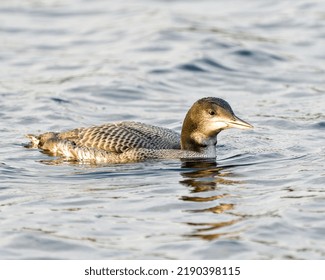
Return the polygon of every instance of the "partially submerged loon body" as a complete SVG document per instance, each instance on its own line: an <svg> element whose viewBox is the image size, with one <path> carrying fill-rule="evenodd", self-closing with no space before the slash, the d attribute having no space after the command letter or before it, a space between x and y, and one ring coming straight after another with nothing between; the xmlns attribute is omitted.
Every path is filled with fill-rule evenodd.
<svg viewBox="0 0 325 280"><path fill-rule="evenodd" d="M183 123L181 134L169 129L137 122L129 122L109 123L98 126L86 128L79 128L64 132L48 132L37 136L30 134L26 136L31 140L29 147L38 148L51 155L58 156L71 160L80 161L88 161L98 163L123 163L141 161L148 159L196 158L215 158L216 154L217 134L225 129L230 128L250 129L254 127L237 117L227 102L220 98L208 97L199 100L195 102L187 113Z"/></svg>

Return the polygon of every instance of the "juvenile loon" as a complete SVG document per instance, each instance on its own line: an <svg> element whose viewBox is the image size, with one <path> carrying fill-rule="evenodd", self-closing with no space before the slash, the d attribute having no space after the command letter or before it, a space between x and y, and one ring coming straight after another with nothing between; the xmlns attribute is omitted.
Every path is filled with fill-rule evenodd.
<svg viewBox="0 0 325 280"><path fill-rule="evenodd" d="M233 127L243 129L249 129L254 127L237 117L228 103L221 98L207 97L199 100L194 103L187 113L183 123L181 134L169 129L137 122L131 122L127 121L115 123L109 123L98 126L94 126L87 128L79 128L64 132L48 132L37 136L32 134L26 135L31 141L28 147L38 148L54 156L60 156L70 160L83 161L88 161L98 163L123 163L141 161L148 159L179 158L216 158L216 153L217 135L222 130Z"/></svg>

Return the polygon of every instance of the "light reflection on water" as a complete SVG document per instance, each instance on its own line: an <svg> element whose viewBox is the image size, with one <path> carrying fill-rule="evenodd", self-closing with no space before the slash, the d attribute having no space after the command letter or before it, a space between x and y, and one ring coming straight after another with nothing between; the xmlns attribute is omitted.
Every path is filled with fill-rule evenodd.
<svg viewBox="0 0 325 280"><path fill-rule="evenodd" d="M324 110L325 100L323 36L325 28L322 1L252 1L244 8L235 1L141 1L131 4L120 2L109 5L104 1L26 1L18 4L14 1L0 1L1 34L0 105L0 181L0 220L0 258L25 259L90 259L254 259L325 259L324 188ZM228 100L237 115L254 124L255 130L248 132L230 130L220 134L217 161L153 161L122 165L83 165L55 159L38 151L22 148L27 143L24 134L59 130L123 120L142 121L171 128L179 131L186 111L194 101L205 96L216 96Z"/></svg>

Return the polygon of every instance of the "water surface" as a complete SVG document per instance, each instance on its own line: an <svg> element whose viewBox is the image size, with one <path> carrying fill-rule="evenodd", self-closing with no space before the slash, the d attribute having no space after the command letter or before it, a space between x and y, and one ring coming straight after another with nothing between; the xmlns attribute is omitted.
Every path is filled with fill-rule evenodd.
<svg viewBox="0 0 325 280"><path fill-rule="evenodd" d="M243 6L241 1L100 1L64 0L12 1L6 0L0 2L0 98L0 137L0 259L325 259L324 128L325 86L324 75L325 1L249 1ZM54 162L52 158L35 150L24 149L25 134L68 129L113 121L134 120L163 126L180 131L184 115L195 100L207 96L221 97L229 102L237 115L255 126L253 131L228 130L219 135L217 161L191 161L169 160L116 165L88 165Z"/></svg>

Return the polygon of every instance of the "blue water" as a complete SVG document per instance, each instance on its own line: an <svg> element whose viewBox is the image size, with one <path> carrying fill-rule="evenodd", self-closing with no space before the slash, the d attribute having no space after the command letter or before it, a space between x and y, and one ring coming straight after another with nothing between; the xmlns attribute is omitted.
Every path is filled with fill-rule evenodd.
<svg viewBox="0 0 325 280"><path fill-rule="evenodd" d="M325 133L325 2L316 0L288 1L149 1L54 0L22 1L0 1L0 132L0 259L325 259ZM27 141L25 134L53 131L123 120L134 120L180 130L185 113L195 100L207 96L221 97L228 101L238 116L253 124L255 129L251 131L228 130L220 134L216 161L191 161L169 160L116 165L95 165L59 163L40 151L23 148Z"/></svg>

